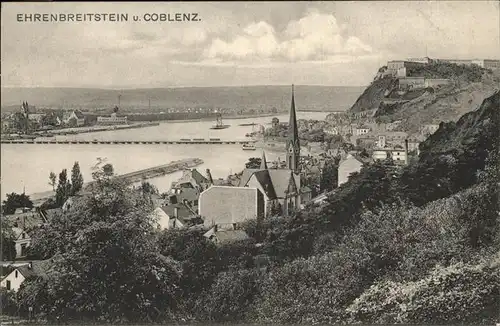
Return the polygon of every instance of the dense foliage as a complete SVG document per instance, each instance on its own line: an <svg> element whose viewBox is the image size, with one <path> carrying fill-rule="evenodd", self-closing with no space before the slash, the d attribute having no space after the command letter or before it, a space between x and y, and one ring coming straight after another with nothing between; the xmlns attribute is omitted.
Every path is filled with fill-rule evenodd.
<svg viewBox="0 0 500 326"><path fill-rule="evenodd" d="M499 321L498 311L500 280L498 251L500 240L498 137L498 108L500 93L496 93L478 110L467 115L455 124L444 124L421 148L422 156L405 168L396 168L390 160L366 166L333 192L322 205L310 205L290 218L269 217L260 222L247 222L243 228L254 239L216 245L204 237L205 229L157 231L150 213L152 208L143 191L131 189L114 178L112 166L107 165L95 171L90 193L66 213L55 216L50 224L33 233L33 246L41 258L52 258L52 266L46 277L26 280L15 299L24 306L34 305L37 315L63 320L80 319L112 322L123 321L146 322L184 319L203 321L242 321L280 323L493 323ZM263 267L255 261L262 256L268 257Z"/></svg>
<svg viewBox="0 0 500 326"><path fill-rule="evenodd" d="M19 208L33 208L33 203L27 195L25 194L9 193L11 194L6 194L6 199L3 201L2 206L2 213L3 215L7 215L14 214L15 210Z"/></svg>
<svg viewBox="0 0 500 326"><path fill-rule="evenodd" d="M476 82L480 81L484 71L484 69L477 65L458 65L453 63L439 62L429 64L415 67L407 68L407 72L408 76L415 77L437 78L458 79L469 82Z"/></svg>

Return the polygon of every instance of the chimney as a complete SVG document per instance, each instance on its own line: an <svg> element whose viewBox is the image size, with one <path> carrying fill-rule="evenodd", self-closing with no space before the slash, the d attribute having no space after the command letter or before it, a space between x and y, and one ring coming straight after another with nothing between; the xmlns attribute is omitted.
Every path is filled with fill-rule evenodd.
<svg viewBox="0 0 500 326"><path fill-rule="evenodd" d="M28 269L32 269L32 262L29 262L28 265Z"/></svg>
<svg viewBox="0 0 500 326"><path fill-rule="evenodd" d="M218 226L216 223L214 226L214 232L217 232L218 230Z"/></svg>
<svg viewBox="0 0 500 326"><path fill-rule="evenodd" d="M176 206L174 206L174 218L178 218L178 207Z"/></svg>
<svg viewBox="0 0 500 326"><path fill-rule="evenodd" d="M26 215L23 215L23 227L21 228L25 229L26 227Z"/></svg>

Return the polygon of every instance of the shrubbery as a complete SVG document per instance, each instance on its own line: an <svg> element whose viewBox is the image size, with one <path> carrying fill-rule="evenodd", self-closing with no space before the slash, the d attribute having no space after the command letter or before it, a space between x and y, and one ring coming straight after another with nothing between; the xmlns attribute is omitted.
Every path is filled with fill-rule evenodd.
<svg viewBox="0 0 500 326"><path fill-rule="evenodd" d="M245 224L244 229L255 239L217 246L203 237L204 230L156 231L149 214L151 208L142 193L137 193L118 182L102 169L97 172L92 194L33 235L33 248L43 257L56 257L47 278L26 280L16 298L23 308L33 304L36 315L69 320L162 322L178 318L205 321L252 321L278 323L346 323L357 322L380 323L473 323L498 322L497 312L500 281L499 262L480 261L497 253L500 240L498 141L495 136L499 129L496 117L500 92L482 108L464 117L456 124L444 125L423 145L421 159L400 171L387 161L367 166L329 196L322 206L311 205L289 218L271 218ZM268 255L272 262L264 269L256 269L255 257Z"/></svg>
<svg viewBox="0 0 500 326"><path fill-rule="evenodd" d="M446 267L436 267L427 277L415 282L398 283L391 281L382 281L371 287L357 299L348 309L352 321L367 323L401 323L434 324L438 323L451 324L464 323L479 324L494 323L499 319L500 289L500 269L497 261L471 265L460 263Z"/></svg>
<svg viewBox="0 0 500 326"><path fill-rule="evenodd" d="M209 288L196 301L196 314L198 318L202 320L229 321L235 321L245 319L257 293L261 279L261 271L254 269L240 269L220 273Z"/></svg>
<svg viewBox="0 0 500 326"><path fill-rule="evenodd" d="M485 70L477 65L459 65L451 63L443 63L432 63L428 65L424 65L416 67L407 68L408 76L415 77L438 78L457 78L469 82L479 82Z"/></svg>

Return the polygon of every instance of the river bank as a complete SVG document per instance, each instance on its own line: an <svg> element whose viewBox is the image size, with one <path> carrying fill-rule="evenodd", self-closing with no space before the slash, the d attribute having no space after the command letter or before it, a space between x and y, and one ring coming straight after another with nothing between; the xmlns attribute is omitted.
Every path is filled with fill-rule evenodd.
<svg viewBox="0 0 500 326"><path fill-rule="evenodd" d="M270 117L282 114L284 113L265 113L267 114L251 115L226 116L222 119L229 120L233 120L248 119L255 118ZM214 121L214 117L204 117L206 118L193 119L171 120L163 120L160 122L171 123L178 123L197 122L210 121Z"/></svg>
<svg viewBox="0 0 500 326"><path fill-rule="evenodd" d="M193 168L203 164L203 160L199 158L187 158L189 159L176 160L163 165L156 166L127 173L116 176L118 178L128 183L135 183L170 174L184 170ZM47 200L55 195L55 191L47 191L30 194L30 198L33 202L34 206L40 205ZM89 182L84 185L84 187L91 186L93 182Z"/></svg>
<svg viewBox="0 0 500 326"><path fill-rule="evenodd" d="M75 134L95 132L106 131L142 128L154 126L158 126L159 122L142 122L140 123L135 123L127 125L105 126L82 127L72 128L68 128L51 131L49 132L56 135L71 133L69 134Z"/></svg>

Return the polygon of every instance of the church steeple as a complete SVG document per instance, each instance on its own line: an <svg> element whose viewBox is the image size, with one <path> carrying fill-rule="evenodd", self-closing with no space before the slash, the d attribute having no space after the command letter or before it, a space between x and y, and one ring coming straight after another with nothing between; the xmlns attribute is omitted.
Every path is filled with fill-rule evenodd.
<svg viewBox="0 0 500 326"><path fill-rule="evenodd" d="M289 124L288 131L288 137L286 145L287 154L286 158L287 168L295 172L299 171L300 145L298 134L298 128L297 124L295 104L294 95L294 85L292 85L292 96L291 103Z"/></svg>
<svg viewBox="0 0 500 326"><path fill-rule="evenodd" d="M263 150L262 155L260 169L263 170L267 170L268 168L265 155L265 153Z"/></svg>

